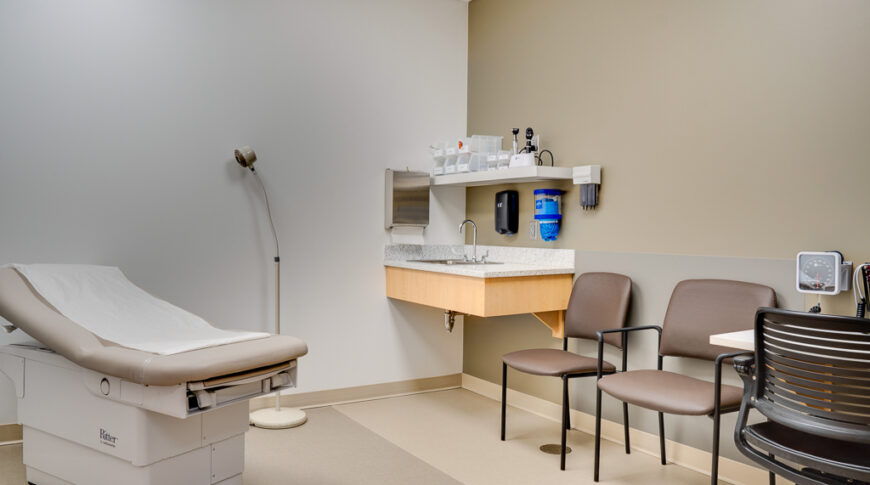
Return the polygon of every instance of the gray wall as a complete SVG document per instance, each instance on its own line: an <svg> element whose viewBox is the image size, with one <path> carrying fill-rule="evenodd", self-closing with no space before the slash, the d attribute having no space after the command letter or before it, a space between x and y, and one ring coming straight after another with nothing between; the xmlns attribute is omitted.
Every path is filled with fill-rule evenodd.
<svg viewBox="0 0 870 485"><path fill-rule="evenodd" d="M776 290L778 303L781 308L801 309L804 300L793 288L793 260L578 251L576 257L576 272L605 271L626 274L633 279L629 326L661 325L672 290L678 281L693 278L718 278L749 281L768 285ZM494 318L466 318L465 330L464 372L494 383L501 383L501 355L511 351L532 348L561 348L561 339L553 338L549 329L529 315ZM668 416L665 421L667 438L709 451L712 441L712 423L708 418ZM526 375L518 372L509 372L509 388L561 403L561 385L559 379ZM629 337L629 369L656 368L656 337L654 332L642 332ZM663 369L686 374L713 381L713 367L711 362L684 358L666 357ZM571 385L571 407L590 414L595 414L594 379L574 379ZM657 434L657 413L630 406L630 420L633 427ZM604 397L604 418L622 423L621 407L615 399ZM597 343L571 339L571 350L590 356L597 356ZM743 460L726 433L722 440L722 456ZM619 352L607 346L606 359L617 365L622 361ZM733 370L727 369L723 374L727 383L743 387ZM730 414L722 419L723 430L733 429L736 415Z"/></svg>
<svg viewBox="0 0 870 485"><path fill-rule="evenodd" d="M383 168L393 167L429 168L426 148L432 139L465 135L466 128L467 4L456 0L293 1L165 0L110 1L4 0L0 3L0 188L0 261L117 264L138 285L223 327L257 330L272 329L272 248L261 195L251 176L232 162L232 149L250 143L261 157L257 165L271 194L277 227L283 241L283 331L308 341L311 351L300 363L300 392L451 374L461 371L461 332L449 335L440 330L440 312L419 306L388 303L384 295L383 245L390 237L383 229ZM14 400L7 380L0 376L0 424L15 420ZM446 233L437 223L426 231L432 237L456 238L453 224Z"/></svg>

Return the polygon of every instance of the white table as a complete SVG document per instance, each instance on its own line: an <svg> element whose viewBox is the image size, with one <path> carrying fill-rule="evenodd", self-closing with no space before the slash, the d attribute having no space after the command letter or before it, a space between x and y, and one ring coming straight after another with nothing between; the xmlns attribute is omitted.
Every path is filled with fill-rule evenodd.
<svg viewBox="0 0 870 485"><path fill-rule="evenodd" d="M755 350L755 342L754 329L734 332L711 335L709 339L709 344L745 350Z"/></svg>

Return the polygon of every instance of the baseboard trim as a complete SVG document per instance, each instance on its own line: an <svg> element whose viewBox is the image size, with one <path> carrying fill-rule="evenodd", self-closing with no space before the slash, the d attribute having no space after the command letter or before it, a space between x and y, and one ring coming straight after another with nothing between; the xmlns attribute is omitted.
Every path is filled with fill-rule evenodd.
<svg viewBox="0 0 870 485"><path fill-rule="evenodd" d="M0 425L0 445L21 443L22 438L22 426L18 424L6 424L4 425Z"/></svg>
<svg viewBox="0 0 870 485"><path fill-rule="evenodd" d="M710 476L711 453L671 440L666 440L666 450L668 461ZM720 456L719 471L719 479L738 485L767 483L768 474L765 470ZM507 397L509 405L557 422L561 421L561 405L508 388ZM501 386L468 374L462 374L462 388L497 401L501 401ZM657 435L630 427L631 449L659 457L659 439ZM577 410L571 409L571 423L573 428L589 434L594 434L594 416ZM623 444L623 424L602 419L602 437L610 441ZM781 476L777 481L783 483Z"/></svg>
<svg viewBox="0 0 870 485"><path fill-rule="evenodd" d="M312 392L281 395L281 405L303 409L392 397L434 391L460 388L462 383L462 374L452 374L442 376L384 383L369 385ZM265 396L250 400L250 407L251 411L265 408L274 405L274 396Z"/></svg>

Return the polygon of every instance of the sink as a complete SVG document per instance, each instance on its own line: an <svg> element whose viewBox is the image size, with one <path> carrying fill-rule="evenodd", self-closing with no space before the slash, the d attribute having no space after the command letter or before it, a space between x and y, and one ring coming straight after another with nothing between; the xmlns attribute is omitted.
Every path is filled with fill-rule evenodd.
<svg viewBox="0 0 870 485"><path fill-rule="evenodd" d="M408 262L427 263L434 264L457 265L483 265L502 264L504 263L488 261L484 262L475 262L467 260L461 259L419 259L417 260L408 260Z"/></svg>

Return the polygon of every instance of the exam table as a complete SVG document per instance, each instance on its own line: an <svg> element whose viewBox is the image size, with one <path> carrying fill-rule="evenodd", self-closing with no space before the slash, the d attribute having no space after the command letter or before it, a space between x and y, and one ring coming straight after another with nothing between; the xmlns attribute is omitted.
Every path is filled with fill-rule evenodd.
<svg viewBox="0 0 870 485"><path fill-rule="evenodd" d="M290 336L225 331L212 327L199 329L229 335L231 342L215 345L199 342L192 350L146 351L105 339L64 315L58 306L68 303L62 298L50 303L20 268L0 267L0 316L37 341L30 344L0 346L0 372L12 380L18 400L18 421L23 427L23 456L28 482L38 485L169 484L241 485L244 462L244 433L248 430L249 399L296 385L297 359L308 352L305 342ZM127 281L131 289L146 295L135 304L152 305L162 311L183 311L142 291ZM120 314L138 306L119 304L105 315ZM95 285L84 285L91 292Z"/></svg>

